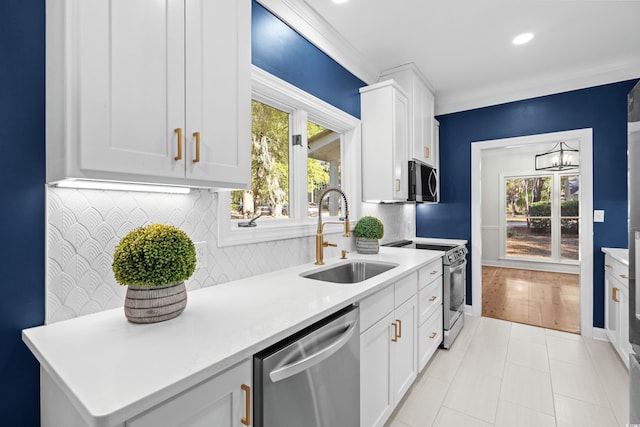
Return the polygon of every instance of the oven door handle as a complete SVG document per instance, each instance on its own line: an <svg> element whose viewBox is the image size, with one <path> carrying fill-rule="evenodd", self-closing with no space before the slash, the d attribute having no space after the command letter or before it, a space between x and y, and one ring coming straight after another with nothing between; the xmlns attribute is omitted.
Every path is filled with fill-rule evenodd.
<svg viewBox="0 0 640 427"><path fill-rule="evenodd" d="M274 383L285 379L304 371L328 358L342 348L350 339L354 333L358 325L358 321L356 320L350 325L346 331L342 334L333 342L317 352L298 361L281 367L270 372L269 376Z"/></svg>
<svg viewBox="0 0 640 427"><path fill-rule="evenodd" d="M450 266L449 265L450 272L453 272L466 268L467 261L463 258L461 262L457 262Z"/></svg>

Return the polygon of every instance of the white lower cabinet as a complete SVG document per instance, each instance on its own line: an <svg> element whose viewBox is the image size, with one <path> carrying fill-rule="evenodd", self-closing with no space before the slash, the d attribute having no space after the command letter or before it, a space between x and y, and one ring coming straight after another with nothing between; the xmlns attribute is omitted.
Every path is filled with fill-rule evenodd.
<svg viewBox="0 0 640 427"><path fill-rule="evenodd" d="M435 353L443 339L443 308L441 303L434 314L432 314L425 323L419 326L418 331L418 371L421 372Z"/></svg>
<svg viewBox="0 0 640 427"><path fill-rule="evenodd" d="M629 299L628 276L628 267L608 254L605 257L605 331L608 339L619 355L627 368L629 368L629 354L632 350L629 340Z"/></svg>
<svg viewBox="0 0 640 427"><path fill-rule="evenodd" d="M397 335L391 341L391 364L392 392L395 405L399 402L410 387L417 375L417 342L416 338L417 332L417 299L415 295L395 310L392 325L395 334L397 324Z"/></svg>
<svg viewBox="0 0 640 427"><path fill-rule="evenodd" d="M200 427L208 426L231 427L251 426L251 365L249 360L213 377L141 415L125 423L126 427L155 427L159 426L172 427Z"/></svg>
<svg viewBox="0 0 640 427"><path fill-rule="evenodd" d="M251 360L248 359L167 400L148 410L142 410L127 420L120 420L101 421L101 425L110 425L116 427L202 427L206 426L229 427L251 426L252 384ZM97 425L96 419L87 420L83 418L69 399L47 372L41 369L41 426L46 427L85 427L89 425Z"/></svg>
<svg viewBox="0 0 640 427"><path fill-rule="evenodd" d="M389 417L417 376L417 322L418 316L417 291L417 275L413 273L361 302L361 330L360 353L361 397L360 408L362 427L382 426Z"/></svg>
<svg viewBox="0 0 640 427"><path fill-rule="evenodd" d="M360 372L361 376L360 383L361 404L360 408L361 420L361 427L382 426L391 414L394 407L392 395L391 374L391 340L394 336L391 324L393 320L393 313L390 313L360 336Z"/></svg>
<svg viewBox="0 0 640 427"><path fill-rule="evenodd" d="M424 267L419 270L419 281L418 306L419 310L418 323L418 372L422 371L428 362L435 353L443 338L443 293L442 260L439 259Z"/></svg>

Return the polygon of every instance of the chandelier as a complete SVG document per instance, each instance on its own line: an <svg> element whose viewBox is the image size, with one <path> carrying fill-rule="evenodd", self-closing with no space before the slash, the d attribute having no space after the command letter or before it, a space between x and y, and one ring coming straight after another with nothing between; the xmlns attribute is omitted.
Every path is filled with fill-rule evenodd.
<svg viewBox="0 0 640 427"><path fill-rule="evenodd" d="M570 146L563 141L561 141L554 146L552 150L535 156L535 170L561 171L579 168L579 150L571 148Z"/></svg>

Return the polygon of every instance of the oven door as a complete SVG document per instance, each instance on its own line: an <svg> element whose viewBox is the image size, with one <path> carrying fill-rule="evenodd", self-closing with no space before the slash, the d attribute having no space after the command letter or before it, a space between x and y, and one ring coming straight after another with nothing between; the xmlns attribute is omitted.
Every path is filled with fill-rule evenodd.
<svg viewBox="0 0 640 427"><path fill-rule="evenodd" d="M467 263L466 259L462 259L461 261L450 266L444 266L444 272L447 282L445 285L449 294L448 301L444 301L448 304L448 316L445 315L444 324L444 329L448 330L463 313L464 309L466 289L466 267Z"/></svg>

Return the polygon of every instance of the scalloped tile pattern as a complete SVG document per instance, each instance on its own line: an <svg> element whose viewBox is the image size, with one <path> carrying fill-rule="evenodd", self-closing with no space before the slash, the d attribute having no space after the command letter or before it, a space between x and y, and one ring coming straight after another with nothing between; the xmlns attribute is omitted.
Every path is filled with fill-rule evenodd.
<svg viewBox="0 0 640 427"><path fill-rule="evenodd" d="M111 269L112 255L120 239L134 228L154 223L166 223L181 228L195 241L207 241L207 267L198 268L187 283L188 290L214 285L307 262L312 259L313 238L294 239L225 248L217 248L217 194L206 190L194 190L187 195L49 188L47 192L47 255L46 322L51 323L108 309L122 307L126 289L115 282Z"/></svg>
<svg viewBox="0 0 640 427"><path fill-rule="evenodd" d="M48 188L47 193L47 249L46 322L50 323L123 306L126 289L115 282L111 268L113 252L121 238L135 228L154 223L171 224L183 230L196 242L207 241L207 267L198 268L186 284L188 291L310 262L314 259L314 237L291 239L221 248L217 248L217 193L207 190L192 190L188 195L57 188ZM415 227L414 212L402 206L369 205L365 214L379 215L386 225L385 241L397 240L414 234ZM338 251L328 247L325 257L338 256Z"/></svg>

